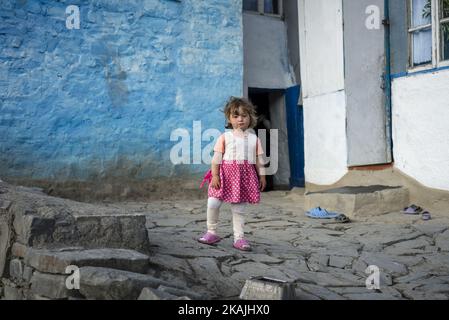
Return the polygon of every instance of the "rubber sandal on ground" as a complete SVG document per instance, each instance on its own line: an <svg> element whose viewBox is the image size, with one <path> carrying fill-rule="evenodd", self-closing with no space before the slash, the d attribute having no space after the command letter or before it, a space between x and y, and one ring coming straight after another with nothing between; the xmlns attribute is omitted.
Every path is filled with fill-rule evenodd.
<svg viewBox="0 0 449 320"><path fill-rule="evenodd" d="M201 244L211 245L215 244L221 241L221 238L213 233L208 232L200 238L199 237L198 242L203 243Z"/></svg>
<svg viewBox="0 0 449 320"><path fill-rule="evenodd" d="M404 214L413 215L418 215L424 210L420 207L415 205L411 205L411 206L404 208L405 209L401 212Z"/></svg>
<svg viewBox="0 0 449 320"><path fill-rule="evenodd" d="M348 223L352 221L345 215L343 214L340 215L335 218L335 220L336 222L341 223Z"/></svg>
<svg viewBox="0 0 449 320"><path fill-rule="evenodd" d="M251 251L251 247L249 243L246 239L240 239L235 242L234 241L233 247L239 250L244 251Z"/></svg>
<svg viewBox="0 0 449 320"><path fill-rule="evenodd" d="M427 211L426 211L422 213L422 220L426 221L431 220L431 214Z"/></svg>
<svg viewBox="0 0 449 320"><path fill-rule="evenodd" d="M317 219L331 219L335 218L341 214L330 212L327 211L327 210L320 208L322 207L318 207L316 208L315 208L306 212L306 216L310 218Z"/></svg>

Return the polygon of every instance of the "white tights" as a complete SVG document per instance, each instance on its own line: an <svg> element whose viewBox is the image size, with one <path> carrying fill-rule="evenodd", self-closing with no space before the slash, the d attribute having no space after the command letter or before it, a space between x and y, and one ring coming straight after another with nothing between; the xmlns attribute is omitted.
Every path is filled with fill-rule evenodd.
<svg viewBox="0 0 449 320"><path fill-rule="evenodd" d="M233 223L234 241L244 238L244 215L246 211L246 203L240 204L231 204L231 211L233 215ZM219 211L221 206L223 202L220 199L208 197L207 212L207 228L210 233L216 234L217 229L218 225Z"/></svg>

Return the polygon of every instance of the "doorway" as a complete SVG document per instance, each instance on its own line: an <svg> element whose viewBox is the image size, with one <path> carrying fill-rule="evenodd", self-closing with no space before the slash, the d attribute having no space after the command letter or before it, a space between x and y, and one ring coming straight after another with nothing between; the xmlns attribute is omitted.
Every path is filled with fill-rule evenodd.
<svg viewBox="0 0 449 320"><path fill-rule="evenodd" d="M267 175L267 186L266 191L279 190L290 190L291 186L291 179L290 164L287 122L287 115L285 90L273 89L266 89L248 88L248 96L251 102L255 105L258 118L258 123L255 129L257 134L259 129L266 129L266 142L264 146L265 155L271 159L277 158L277 172L272 175ZM278 129L278 147L277 154L271 154L276 151L271 150L271 138L270 129ZM267 166L274 165L270 161Z"/></svg>

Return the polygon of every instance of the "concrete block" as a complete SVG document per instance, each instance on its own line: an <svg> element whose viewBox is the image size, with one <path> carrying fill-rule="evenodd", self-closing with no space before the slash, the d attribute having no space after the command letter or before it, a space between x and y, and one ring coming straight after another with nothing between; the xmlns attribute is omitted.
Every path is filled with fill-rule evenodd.
<svg viewBox="0 0 449 320"><path fill-rule="evenodd" d="M294 285L283 280L274 279L263 277L257 277L246 281L246 282L239 297L244 300L295 300L295 289Z"/></svg>
<svg viewBox="0 0 449 320"><path fill-rule="evenodd" d="M314 208L319 207L332 211L344 214L351 218L367 216L374 216L402 210L409 203L409 190L403 187L375 186L369 186L365 187L362 186L358 187L346 187L333 189L317 192L307 193L305 196L305 210L307 211Z"/></svg>

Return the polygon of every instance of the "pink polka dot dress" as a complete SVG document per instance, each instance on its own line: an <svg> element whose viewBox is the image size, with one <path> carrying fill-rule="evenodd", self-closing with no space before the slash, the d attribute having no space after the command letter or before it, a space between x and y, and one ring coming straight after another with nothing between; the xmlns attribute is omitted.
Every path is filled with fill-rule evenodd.
<svg viewBox="0 0 449 320"><path fill-rule="evenodd" d="M228 203L245 203L256 204L260 202L260 198L259 181L256 169L256 157L263 154L263 152L259 138L253 133L248 130L241 136L232 131L228 131L220 136L214 148L215 152L223 153L223 160L220 166L220 189L215 189L209 183L208 193L208 197L212 197Z"/></svg>

